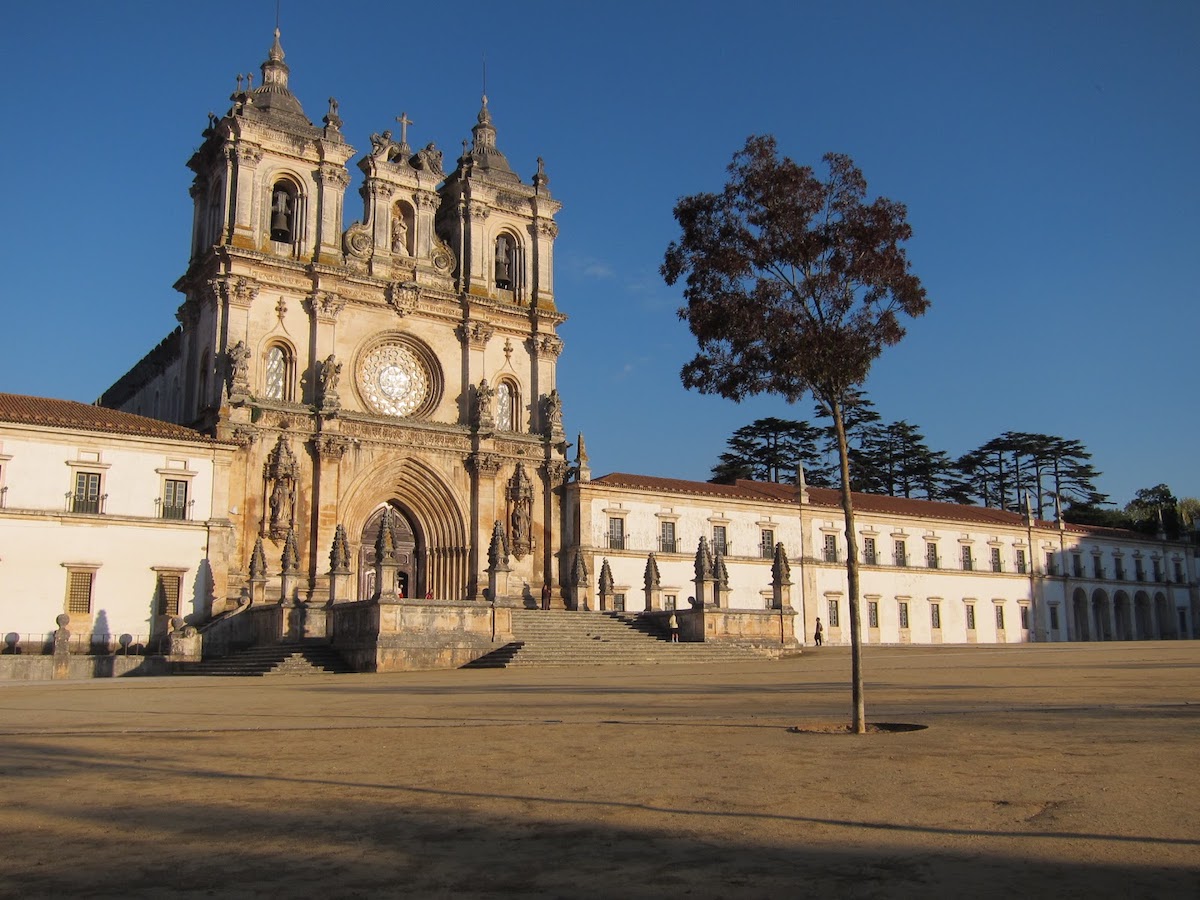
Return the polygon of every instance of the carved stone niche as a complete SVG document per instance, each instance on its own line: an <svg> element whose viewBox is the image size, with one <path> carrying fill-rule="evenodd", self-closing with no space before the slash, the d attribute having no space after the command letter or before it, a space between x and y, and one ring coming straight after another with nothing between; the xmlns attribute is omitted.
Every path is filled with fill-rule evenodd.
<svg viewBox="0 0 1200 900"><path fill-rule="evenodd" d="M507 485L506 494L508 502L509 544L512 553L519 561L532 550L532 507L533 489L532 484L522 464L518 463L514 472Z"/></svg>

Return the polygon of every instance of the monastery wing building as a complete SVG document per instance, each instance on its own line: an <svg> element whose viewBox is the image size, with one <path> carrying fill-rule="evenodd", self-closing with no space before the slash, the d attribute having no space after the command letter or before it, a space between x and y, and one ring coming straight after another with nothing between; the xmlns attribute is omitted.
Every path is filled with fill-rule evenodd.
<svg viewBox="0 0 1200 900"><path fill-rule="evenodd" d="M832 491L747 482L724 486L622 474L593 479L581 436L569 464L555 369L563 346L552 272L558 210L542 162L523 180L501 152L485 96L464 152L451 164L434 142L411 141L406 113L359 154L347 143L335 100L315 126L294 93L277 30L258 85L240 81L227 114L212 118L192 159L193 229L176 329L91 406L0 394L0 629L34 633L66 615L74 633L152 635L188 622L210 656L241 646L310 639L330 643L353 668L370 671L465 664L518 645L533 618L625 616L647 632L677 624L685 644L724 644L775 655L811 643L818 618L830 644L848 640L842 512ZM1196 565L1191 545L974 507L859 496L864 636L878 643L1001 642L1196 637ZM362 173L361 213L345 212L352 159Z"/></svg>

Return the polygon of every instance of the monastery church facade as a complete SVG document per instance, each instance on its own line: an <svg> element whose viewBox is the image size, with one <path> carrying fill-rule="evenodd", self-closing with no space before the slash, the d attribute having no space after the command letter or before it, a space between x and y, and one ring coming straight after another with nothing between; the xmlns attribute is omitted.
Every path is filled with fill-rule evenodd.
<svg viewBox="0 0 1200 900"><path fill-rule="evenodd" d="M514 173L498 146L485 96L469 148L447 173L443 155L432 142L414 151L403 115L399 132L372 135L370 151L361 157L363 209L357 221L343 228L352 149L333 100L321 126L311 125L291 88L278 32L262 70L262 85L236 93L229 114L212 122L192 160L194 220L189 267L176 286L184 295L177 330L101 398L102 405L184 423L239 448L230 472L231 564L214 596L236 596L249 582L249 564L258 543L269 568L277 570L286 544L293 540L306 599L329 599L328 558L340 525L357 579L342 599L366 599L375 594L374 545L385 511L392 522L398 560L393 588L400 596L479 600L494 523L503 523L514 577L538 593L554 577L559 490L568 472L555 370L561 348L552 274L557 203L540 166L528 184Z"/></svg>
<svg viewBox="0 0 1200 900"><path fill-rule="evenodd" d="M714 485L625 474L593 479L581 435L569 462L555 371L563 348L553 274L558 211L540 158L528 180L517 175L501 151L485 96L463 154L451 163L433 143L411 144L406 114L359 155L346 141L335 100L315 126L290 88L278 30L256 85L240 82L227 115L211 119L192 159L193 234L175 330L91 405L0 394L0 632L36 633L66 615L73 633L163 634L186 624L203 632L205 652L300 638L327 639L354 668L365 671L462 665L513 643L516 610L636 613L655 628L677 620L685 642L724 642L775 655L812 643L820 619L827 642L848 642L843 522L835 493L798 485ZM1195 549L1186 543L965 506L857 496L863 569L863 639L877 643L1006 642L1196 637L1199 617ZM362 172L361 212L346 207L352 160Z"/></svg>

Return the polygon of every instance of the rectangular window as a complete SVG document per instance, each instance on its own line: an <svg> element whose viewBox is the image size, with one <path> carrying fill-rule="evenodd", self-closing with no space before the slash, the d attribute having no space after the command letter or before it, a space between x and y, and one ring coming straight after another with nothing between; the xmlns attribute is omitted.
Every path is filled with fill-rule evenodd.
<svg viewBox="0 0 1200 900"><path fill-rule="evenodd" d="M1124 580L1125 576L1124 564L1122 558L1114 558L1114 576L1116 580Z"/></svg>
<svg viewBox="0 0 1200 900"><path fill-rule="evenodd" d="M100 513L100 474L92 472L75 472L75 487L71 504L71 511L78 513Z"/></svg>
<svg viewBox="0 0 1200 900"><path fill-rule="evenodd" d="M836 535L830 534L824 535L824 562L837 562L837 550Z"/></svg>
<svg viewBox="0 0 1200 900"><path fill-rule="evenodd" d="M1182 563L1177 560L1173 562L1174 570L1174 579L1177 583L1181 583L1184 581L1183 574Z"/></svg>
<svg viewBox="0 0 1200 900"><path fill-rule="evenodd" d="M941 626L940 619L940 603L935 602L931 602L930 605L931 623L931 627L936 630L940 630Z"/></svg>
<svg viewBox="0 0 1200 900"><path fill-rule="evenodd" d="M668 594L663 596L663 605L665 610L674 610L677 608L676 595Z"/></svg>
<svg viewBox="0 0 1200 900"><path fill-rule="evenodd" d="M878 628L878 601L868 601L868 626L872 628Z"/></svg>
<svg viewBox="0 0 1200 900"><path fill-rule="evenodd" d="M863 552L864 564L869 565L876 565L876 542L874 537L866 537L864 540L864 550Z"/></svg>
<svg viewBox="0 0 1200 900"><path fill-rule="evenodd" d="M1052 576L1056 575L1055 556L1053 552L1045 552L1045 570L1047 575Z"/></svg>
<svg viewBox="0 0 1200 900"><path fill-rule="evenodd" d="M625 603L626 595L623 593L614 593L614 611L622 612L625 611Z"/></svg>
<svg viewBox="0 0 1200 900"><path fill-rule="evenodd" d="M1135 574L1135 579L1140 582L1145 580L1145 575L1143 562L1141 558L1135 558L1134 562Z"/></svg>
<svg viewBox="0 0 1200 900"><path fill-rule="evenodd" d="M973 604L968 604L966 607L966 626L967 630L972 631L976 629L975 614L975 608Z"/></svg>
<svg viewBox="0 0 1200 900"><path fill-rule="evenodd" d="M174 617L179 615L181 576L173 574L160 573L156 593L156 616Z"/></svg>
<svg viewBox="0 0 1200 900"><path fill-rule="evenodd" d="M899 604L899 620L901 629L909 629L909 620L908 615L909 611L907 602L901 601Z"/></svg>
<svg viewBox="0 0 1200 900"><path fill-rule="evenodd" d="M895 565L902 567L907 565L906 541L897 539L894 543L894 549Z"/></svg>
<svg viewBox="0 0 1200 900"><path fill-rule="evenodd" d="M1152 561L1153 565L1153 579L1156 583L1162 580L1162 573L1160 561L1157 558Z"/></svg>
<svg viewBox="0 0 1200 900"><path fill-rule="evenodd" d="M932 542L926 542L926 563L928 568L934 569L938 568L938 557L937 544Z"/></svg>
<svg viewBox="0 0 1200 900"><path fill-rule="evenodd" d="M973 570L972 548L968 545L963 545L961 550L962 562L962 569L965 571L969 571Z"/></svg>
<svg viewBox="0 0 1200 900"><path fill-rule="evenodd" d="M87 570L83 571L76 570L68 572L68 585L67 608L68 614L90 615L92 610L92 595L94 572Z"/></svg>
<svg viewBox="0 0 1200 900"><path fill-rule="evenodd" d="M762 529L761 534L760 547L761 557L765 559L769 559L773 558L775 541L774 531L771 529Z"/></svg>
<svg viewBox="0 0 1200 900"><path fill-rule="evenodd" d="M1083 576L1083 567L1081 554L1073 554L1072 558L1073 572L1074 577L1078 578Z"/></svg>
<svg viewBox="0 0 1200 900"><path fill-rule="evenodd" d="M1049 607L1050 623L1050 628L1056 632L1059 628L1058 605L1052 605Z"/></svg>
<svg viewBox="0 0 1200 900"><path fill-rule="evenodd" d="M608 545L609 549L625 549L625 542L624 519L619 517L610 517L608 524Z"/></svg>
<svg viewBox="0 0 1200 900"><path fill-rule="evenodd" d="M182 520L186 518L187 504L187 482L183 480L166 479L164 483L164 495L162 507L162 518Z"/></svg>
<svg viewBox="0 0 1200 900"><path fill-rule="evenodd" d="M674 522L669 522L663 521L660 526L660 548L662 552L673 553L678 552L676 536L676 527Z"/></svg>
<svg viewBox="0 0 1200 900"><path fill-rule="evenodd" d="M1020 624L1022 630L1029 630L1029 607L1024 605L1019 605Z"/></svg>
<svg viewBox="0 0 1200 900"><path fill-rule="evenodd" d="M1104 574L1103 563L1102 558L1098 555L1093 556L1093 571L1095 579L1104 579Z"/></svg>
<svg viewBox="0 0 1200 900"><path fill-rule="evenodd" d="M1004 630L1004 607L1001 605L996 605L995 609L996 617L996 624L997 630Z"/></svg>
<svg viewBox="0 0 1200 900"><path fill-rule="evenodd" d="M1016 549L1016 571L1020 574L1026 574L1027 570L1026 553L1024 549Z"/></svg>
<svg viewBox="0 0 1200 900"><path fill-rule="evenodd" d="M726 526L722 525L713 526L713 553L719 552L723 555L727 555L730 549L727 540L727 533Z"/></svg>
<svg viewBox="0 0 1200 900"><path fill-rule="evenodd" d="M839 606L837 598L830 598L828 602L828 623L829 627L839 627Z"/></svg>
<svg viewBox="0 0 1200 900"><path fill-rule="evenodd" d="M997 573L1002 571L1001 549L997 547L992 547L990 550L990 560L992 572Z"/></svg>

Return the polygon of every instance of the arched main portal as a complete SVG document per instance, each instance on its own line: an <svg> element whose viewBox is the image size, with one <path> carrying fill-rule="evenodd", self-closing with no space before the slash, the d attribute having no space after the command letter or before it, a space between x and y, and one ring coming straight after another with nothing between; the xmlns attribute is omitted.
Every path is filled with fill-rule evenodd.
<svg viewBox="0 0 1200 900"><path fill-rule="evenodd" d="M376 594L376 547L385 512L389 510L397 563L395 584L381 586L385 592L396 591L401 598L422 597L425 591L424 542L409 515L397 503L382 504L368 519L361 534L358 571L359 600L371 599Z"/></svg>
<svg viewBox="0 0 1200 900"><path fill-rule="evenodd" d="M469 508L469 497L459 495L454 482L427 461L411 457L398 459L394 454L380 458L375 464L361 467L343 494L340 516L357 547L351 546L353 558L360 569L356 572L359 596L364 596L368 579L373 578L374 550L380 520L385 506L396 512L394 519L405 524L413 544L411 562L400 569L407 571L406 597L464 600L470 579L471 538L464 509Z"/></svg>

